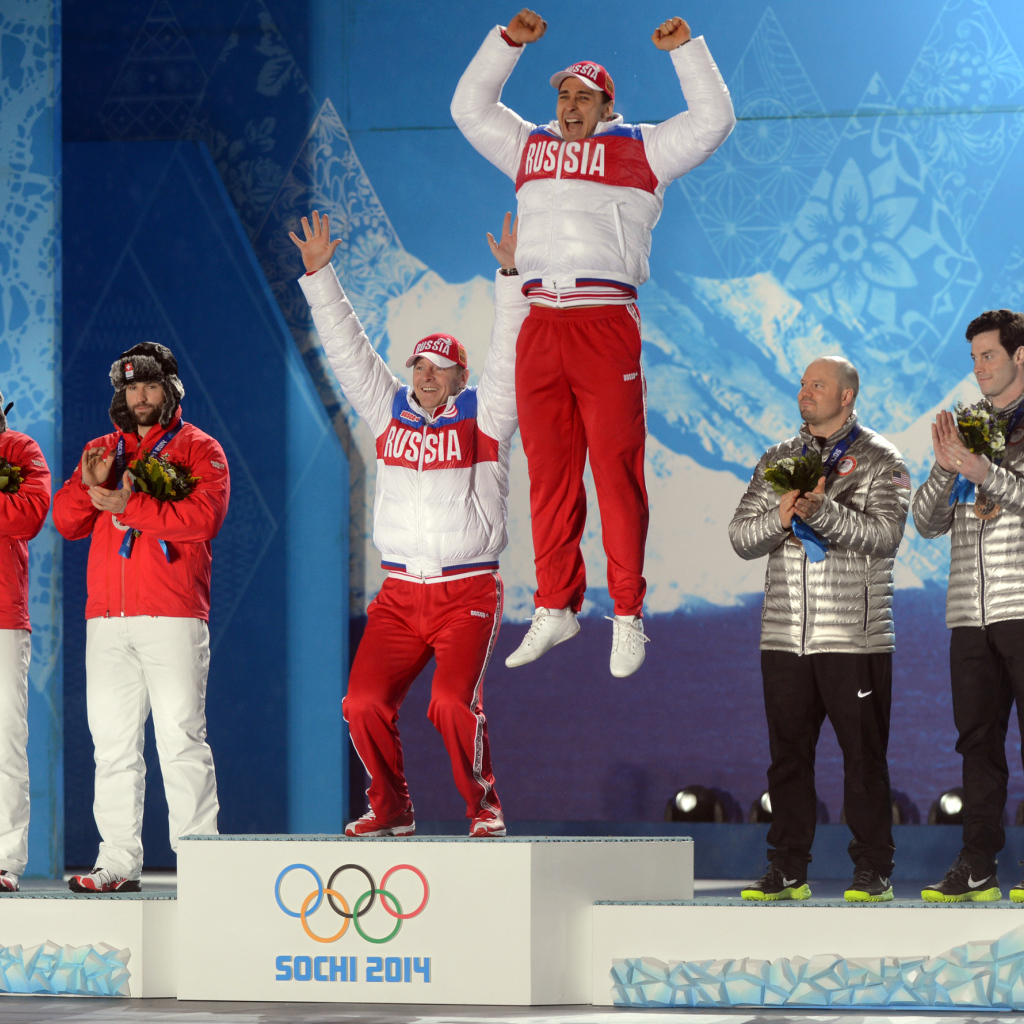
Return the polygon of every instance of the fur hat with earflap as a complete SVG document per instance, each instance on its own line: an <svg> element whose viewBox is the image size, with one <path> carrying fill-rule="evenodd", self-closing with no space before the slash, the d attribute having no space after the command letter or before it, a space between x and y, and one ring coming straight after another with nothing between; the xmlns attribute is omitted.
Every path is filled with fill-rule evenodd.
<svg viewBox="0 0 1024 1024"><path fill-rule="evenodd" d="M159 418L160 425L165 428L170 424L186 392L178 376L178 364L170 349L159 343L143 342L122 353L111 366L110 379L115 391L109 412L113 424L124 433L134 433L138 425L128 407L125 392L128 384L156 382L162 385L165 397Z"/></svg>

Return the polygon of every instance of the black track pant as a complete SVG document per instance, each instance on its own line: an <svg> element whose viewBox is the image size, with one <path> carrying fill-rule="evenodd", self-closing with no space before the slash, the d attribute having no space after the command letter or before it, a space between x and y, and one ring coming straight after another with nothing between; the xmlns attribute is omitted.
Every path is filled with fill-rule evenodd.
<svg viewBox="0 0 1024 1024"><path fill-rule="evenodd" d="M788 652L762 651L761 659L771 758L767 781L774 816L768 836L768 858L789 876L805 879L815 832L817 800L814 783L815 752L821 726L827 715L834 728L844 759L844 802L846 821L853 834L848 850L856 868L871 868L887 878L893 869L892 811L887 756L891 699L892 659L891 653L825 653L800 656Z"/></svg>
<svg viewBox="0 0 1024 1024"><path fill-rule="evenodd" d="M1008 769L1005 751L1005 742L1011 707L1016 699L1018 720L1024 734L1024 620L1012 620L994 623L984 628L961 627L951 630L950 667L954 720L958 735L956 750L963 756L963 784L965 799L962 855L978 878L994 872L996 856L1004 845L1003 814L1007 796Z"/></svg>

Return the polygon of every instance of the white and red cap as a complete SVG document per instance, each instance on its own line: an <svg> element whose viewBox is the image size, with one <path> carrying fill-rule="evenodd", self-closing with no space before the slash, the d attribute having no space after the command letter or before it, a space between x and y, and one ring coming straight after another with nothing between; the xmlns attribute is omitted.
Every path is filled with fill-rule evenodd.
<svg viewBox="0 0 1024 1024"><path fill-rule="evenodd" d="M575 64L553 75L550 80L550 84L557 89L566 77L574 77L578 79L589 88L605 92L610 100L614 100L614 84L611 77L602 65L589 61L584 61Z"/></svg>
<svg viewBox="0 0 1024 1024"><path fill-rule="evenodd" d="M463 368L468 368L468 361L465 347L455 338L446 334L437 333L427 336L416 343L412 355L407 361L406 366L411 368L419 357L425 357L441 369L456 366Z"/></svg>

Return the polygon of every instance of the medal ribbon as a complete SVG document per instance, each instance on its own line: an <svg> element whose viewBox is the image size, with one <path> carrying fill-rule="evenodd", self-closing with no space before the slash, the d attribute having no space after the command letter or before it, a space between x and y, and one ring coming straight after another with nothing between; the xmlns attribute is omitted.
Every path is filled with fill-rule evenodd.
<svg viewBox="0 0 1024 1024"><path fill-rule="evenodd" d="M949 500L949 507L956 503L969 504L975 502L976 485L961 474L957 473ZM1024 416L1024 401L1014 412L1007 424L1004 435L1008 444L1011 435ZM994 462L997 466L1001 464L1002 458ZM1007 451L1004 446L1004 458Z"/></svg>
<svg viewBox="0 0 1024 1024"><path fill-rule="evenodd" d="M123 433L117 443L115 459L115 473L118 479L117 489L123 489L123 475L127 467L127 461L125 455L125 439ZM141 531L129 528L125 535L119 550L119 556L130 560L134 544L135 538L141 535ZM181 429L180 423L177 428L165 434L146 457L157 457ZM158 541L166 559L169 563L171 558L169 545L165 540ZM136 489L133 483L132 490ZM140 458L143 457L140 450Z"/></svg>
<svg viewBox="0 0 1024 1024"><path fill-rule="evenodd" d="M792 532L803 544L809 561L816 563L825 559L829 543L795 514L792 518ZM845 454L849 447L859 437L860 429L859 423L843 438L835 444L823 466L822 475L827 479L833 470ZM807 444L803 445L802 456L807 454Z"/></svg>

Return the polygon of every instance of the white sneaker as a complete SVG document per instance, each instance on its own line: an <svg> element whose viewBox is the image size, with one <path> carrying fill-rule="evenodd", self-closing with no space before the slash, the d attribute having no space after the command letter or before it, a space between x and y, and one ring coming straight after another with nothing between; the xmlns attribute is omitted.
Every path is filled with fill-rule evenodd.
<svg viewBox="0 0 1024 1024"><path fill-rule="evenodd" d="M615 678L625 678L636 672L645 660L645 644L650 640L644 635L643 621L640 616L617 616L612 617L606 616L613 624L612 650L610 660L610 671Z"/></svg>
<svg viewBox="0 0 1024 1024"><path fill-rule="evenodd" d="M19 892L19 876L12 872L4 870L0 870L0 893L9 892Z"/></svg>
<svg viewBox="0 0 1024 1024"><path fill-rule="evenodd" d="M507 667L518 667L534 661L555 646L575 636L580 628L575 615L570 609L557 610L540 607L536 609L529 629L519 647L504 661Z"/></svg>

